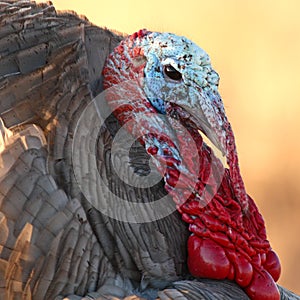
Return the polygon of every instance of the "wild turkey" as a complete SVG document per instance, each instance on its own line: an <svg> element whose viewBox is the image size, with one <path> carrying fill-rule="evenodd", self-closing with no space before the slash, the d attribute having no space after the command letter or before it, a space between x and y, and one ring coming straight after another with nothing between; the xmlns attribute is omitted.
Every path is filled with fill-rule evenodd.
<svg viewBox="0 0 300 300"><path fill-rule="evenodd" d="M134 173L146 176L150 171L154 178L160 178L159 172L149 168L149 155L138 139L128 150L123 149L124 143L133 141L130 133L122 132L122 142L115 138L121 126L112 113L99 125L99 116L91 107L92 99L103 90L103 78L101 74L106 58L125 37L104 29L98 28L72 13L57 13L51 4L37 4L27 1L2 1L0 5L0 51L1 55L0 66L1 159L0 208L0 299L88 299L154 299L158 297L162 299L249 299L243 290L233 282L226 280L196 279L190 275L187 265L187 245L190 233L186 222L182 221L181 214L176 211L163 217L158 216L151 222L123 222L128 216L128 211L117 209L119 220L111 217L106 209L111 199L94 182L84 181L92 168L100 171L102 183L113 193L129 203L150 203L148 207L158 199L164 198L174 211L172 193L168 194L163 180L148 188L133 187L123 182L113 167L125 162ZM280 286L281 299L300 299ZM93 207L86 195L104 195ZM150 212L140 210L138 214L129 216L135 219ZM89 166L92 155L96 153L95 165ZM78 176L84 184L78 185ZM74 135L83 139L75 141Z"/></svg>

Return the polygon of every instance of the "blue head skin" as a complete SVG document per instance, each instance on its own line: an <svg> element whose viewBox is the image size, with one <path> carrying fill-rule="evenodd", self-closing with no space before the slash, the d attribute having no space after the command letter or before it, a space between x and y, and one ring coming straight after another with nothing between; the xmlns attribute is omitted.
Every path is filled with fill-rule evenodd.
<svg viewBox="0 0 300 300"><path fill-rule="evenodd" d="M206 52L191 41L184 37L180 37L170 33L160 33L154 32L145 36L140 45L142 48L147 61L144 71L145 78L151 80L151 86L147 86L145 91L151 104L161 113L166 113L165 108L165 100L157 97L161 90L160 79L162 84L166 82L188 86L194 85L211 92L217 92L219 77L217 73L212 69L209 57ZM152 79L158 79L155 81Z"/></svg>

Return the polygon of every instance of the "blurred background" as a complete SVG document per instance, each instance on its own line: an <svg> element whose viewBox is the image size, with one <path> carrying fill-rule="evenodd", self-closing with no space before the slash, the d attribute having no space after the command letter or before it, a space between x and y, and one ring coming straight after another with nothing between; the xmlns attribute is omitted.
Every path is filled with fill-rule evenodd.
<svg viewBox="0 0 300 300"><path fill-rule="evenodd" d="M300 132L300 4L299 0L209 0L162 1L126 0L103 1L95 0L54 0L53 3L58 10L73 10L88 17L95 24L127 33L131 33L143 28L156 31L167 31L188 37L209 53L214 67L221 77L220 90L226 109L228 117L232 124L236 137L242 173L248 192L255 200L266 221L268 237L273 247L280 256L283 269L280 284L300 294Z"/></svg>

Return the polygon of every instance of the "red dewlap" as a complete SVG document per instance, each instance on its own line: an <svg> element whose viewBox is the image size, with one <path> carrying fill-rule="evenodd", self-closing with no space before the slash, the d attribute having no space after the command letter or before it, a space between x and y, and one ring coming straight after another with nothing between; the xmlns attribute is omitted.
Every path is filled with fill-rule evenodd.
<svg viewBox="0 0 300 300"><path fill-rule="evenodd" d="M278 257L271 248L266 236L264 221L253 200L247 194L248 206L246 213L235 196L234 184L229 169L225 171L221 184L217 187L217 179L220 174L211 174L207 182L207 170L212 173L218 169L210 167L219 165L216 157L209 151L207 146L202 146L202 139L199 132L190 128L190 133L194 137L198 150L198 155L202 161L195 190L185 202L183 189L168 189L182 214L183 220L190 224L189 230L193 233L188 240L188 266L191 273L196 277L233 280L242 287L252 300L280 300L280 295L276 283L279 277L281 268ZM185 165L192 174L195 169L190 160ZM188 151L184 141L184 137L178 137L181 147ZM216 191L214 196L204 191L207 189ZM198 162L193 160L194 164Z"/></svg>
<svg viewBox="0 0 300 300"><path fill-rule="evenodd" d="M230 269L230 263L227 257L223 248L212 240L210 239L201 239L195 235L191 235L188 241L188 246L189 252L188 263L189 269L192 274L197 274L197 276L202 277L218 279L224 279L228 276Z"/></svg>
<svg viewBox="0 0 300 300"><path fill-rule="evenodd" d="M257 270L253 273L253 277L251 282L250 285L245 288L245 290L247 294L251 299L260 300L276 300L280 299L280 294L278 289L274 280L271 276L267 271L262 269L263 270Z"/></svg>
<svg viewBox="0 0 300 300"><path fill-rule="evenodd" d="M228 233L224 232L214 232L207 228L201 231L199 227L195 225L197 218L184 219L190 223L190 230L195 234L190 237L188 243L188 266L191 274L197 277L207 278L235 280L245 291L251 299L259 300L268 299L276 300L281 299L275 281L279 278L280 272L280 264L277 255L269 248L255 248L250 245L251 241L247 241L249 250L254 250L255 255L250 256L248 251L244 248L232 242ZM186 205L181 207L185 214L189 211ZM260 258L266 254L266 260L264 261ZM222 233L222 240L218 237ZM205 214L205 207L202 214ZM227 246L226 239L223 237L227 237Z"/></svg>

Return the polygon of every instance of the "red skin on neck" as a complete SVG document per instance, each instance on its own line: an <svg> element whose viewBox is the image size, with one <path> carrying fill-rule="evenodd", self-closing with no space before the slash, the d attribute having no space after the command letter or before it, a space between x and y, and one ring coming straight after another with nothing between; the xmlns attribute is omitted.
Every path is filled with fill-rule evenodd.
<svg viewBox="0 0 300 300"><path fill-rule="evenodd" d="M158 167L165 179L165 188L173 198L184 221L190 224L189 229L192 233L188 241L188 265L190 273L196 277L233 280L242 287L251 299L260 300L280 300L280 295L275 282L279 279L281 269L278 257L272 250L266 236L264 221L253 200L246 194L238 166L233 133L228 122L227 131L228 135L227 146L228 159L230 170L226 169L220 185L216 183L220 182L218 169L222 168L221 163L214 155L209 147L205 145L195 125L182 119L180 123L185 124L197 147L197 156L192 152L186 137L179 134L176 136L179 143L179 153L184 153L181 163L188 169L189 174L182 174L176 158L170 158L169 154L158 155L156 147L150 147L146 150L164 165L169 166L164 170ZM121 43L109 57L103 71L105 89L128 80L133 80L137 81L137 87L128 86L128 90L110 94L107 101L115 111L115 115L122 125L134 118L136 112L151 113L156 113L138 85L138 79L143 76L144 63L137 66L131 62L136 57L140 56L143 52L141 48L134 48L128 51L128 44L132 44L136 38L142 38L146 31L140 31ZM152 134L148 135L143 126L128 127L133 135L142 136L141 142L145 145L154 137L159 140L164 140L160 132L152 128ZM190 186L190 180L197 178L193 193L184 186ZM129 102L117 102L125 91L128 95ZM169 150L174 146L173 142L169 142ZM199 157L201 161L197 161L194 157ZM196 165L200 165L199 171Z"/></svg>
<svg viewBox="0 0 300 300"><path fill-rule="evenodd" d="M245 215L235 195L233 187L234 183L229 170L225 170L221 185L211 200L211 195L207 193L208 199L206 206L201 205L193 193L185 203L179 205L178 209L182 214L183 220L190 224L189 228L192 233L188 242L188 266L191 274L198 277L235 280L246 292L251 299L281 299L275 282L279 279L281 269L278 257L272 250L266 236L264 221L253 200L248 195L248 209ZM203 145L202 139L198 131L190 127L189 131L194 138L198 147L198 152L201 162L198 176L199 180L196 185L197 193L205 197L205 190L208 184L214 191L214 178L218 175L219 161L210 151L208 147ZM168 189L177 204L181 197L177 190ZM210 176L210 182L207 182L208 173L216 171L216 176ZM180 138L181 147L189 148L184 142L184 138Z"/></svg>

